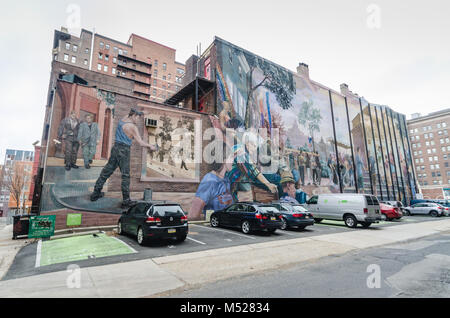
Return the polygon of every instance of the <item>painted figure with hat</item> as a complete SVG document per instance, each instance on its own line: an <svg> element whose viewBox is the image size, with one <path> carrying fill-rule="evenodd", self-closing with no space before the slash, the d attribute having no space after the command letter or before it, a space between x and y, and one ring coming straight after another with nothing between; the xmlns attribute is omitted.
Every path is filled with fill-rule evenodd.
<svg viewBox="0 0 450 318"><path fill-rule="evenodd" d="M143 141L136 125L139 118L144 115L144 113L131 108L129 115L119 120L115 136L115 142L108 162L102 171L95 185L94 190L90 197L91 201L96 201L104 196L101 191L106 181L114 172L119 166L122 176L122 182L121 187L123 198L122 208L126 208L134 204L130 197L130 148L134 139L141 147L148 147L152 151L158 151L158 145L151 145Z"/></svg>
<svg viewBox="0 0 450 318"><path fill-rule="evenodd" d="M297 190L295 186L295 181L292 174L289 170L284 170L282 171L281 172L281 180L280 182L282 189L283 192L280 198L280 201L283 202L295 204L299 204L300 203L296 200L296 196Z"/></svg>

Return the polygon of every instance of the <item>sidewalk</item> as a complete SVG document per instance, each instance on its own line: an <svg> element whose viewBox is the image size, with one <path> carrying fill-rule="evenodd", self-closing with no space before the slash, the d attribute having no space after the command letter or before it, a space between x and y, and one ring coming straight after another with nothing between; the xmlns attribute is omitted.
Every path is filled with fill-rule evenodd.
<svg viewBox="0 0 450 318"><path fill-rule="evenodd" d="M322 257L340 254L355 250L408 241L444 232L450 232L450 217L443 220L400 225L389 227L366 229L359 229L349 232L330 234L305 238L267 242L170 256L81 269L81 289L68 289L66 282L71 273L64 271L0 282L0 298L5 297L150 297L182 287L186 288L238 276L276 269L283 266L316 260Z"/></svg>
<svg viewBox="0 0 450 318"><path fill-rule="evenodd" d="M13 224L8 225L2 224L0 226L0 281L8 270L12 263L16 255L22 247L28 243L28 240L12 240Z"/></svg>

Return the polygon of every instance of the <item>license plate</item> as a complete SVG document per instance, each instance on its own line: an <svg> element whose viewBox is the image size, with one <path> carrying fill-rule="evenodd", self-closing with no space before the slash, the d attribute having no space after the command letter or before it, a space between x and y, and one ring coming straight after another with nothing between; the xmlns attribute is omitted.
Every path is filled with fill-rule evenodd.
<svg viewBox="0 0 450 318"><path fill-rule="evenodd" d="M276 217L271 217L271 221L276 221Z"/></svg>
<svg viewBox="0 0 450 318"><path fill-rule="evenodd" d="M176 229L169 229L168 232L170 234L176 233Z"/></svg>

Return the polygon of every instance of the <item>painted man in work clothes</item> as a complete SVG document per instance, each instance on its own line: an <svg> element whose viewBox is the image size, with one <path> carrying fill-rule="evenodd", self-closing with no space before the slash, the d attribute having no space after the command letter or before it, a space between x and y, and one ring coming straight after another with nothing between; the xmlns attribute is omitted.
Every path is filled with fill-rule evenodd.
<svg viewBox="0 0 450 318"><path fill-rule="evenodd" d="M119 167L122 175L122 182L121 187L123 198L122 208L126 208L131 206L135 203L130 198L130 149L134 138L141 147L147 147L152 151L157 151L158 147L157 145L151 145L143 141L136 126L138 118L144 114L132 108L128 116L121 119L116 130L115 143L111 151L111 154L108 162L102 171L94 187L94 190L90 197L91 201L96 201L103 196L102 189L105 183L115 170Z"/></svg>
<svg viewBox="0 0 450 318"><path fill-rule="evenodd" d="M77 154L79 149L78 134L79 126L80 124L75 111L72 111L69 116L63 119L60 124L58 131L58 139L59 141L63 140L65 145L64 149L65 157L64 164L65 162L65 168L68 172L71 168L78 169L78 167L76 164L77 158Z"/></svg>
<svg viewBox="0 0 450 318"><path fill-rule="evenodd" d="M85 168L90 170L90 164L91 164L96 152L97 146L100 140L100 131L97 123L93 122L93 115L88 113L85 117L86 121L81 123L78 134L78 139L82 147L82 150Z"/></svg>

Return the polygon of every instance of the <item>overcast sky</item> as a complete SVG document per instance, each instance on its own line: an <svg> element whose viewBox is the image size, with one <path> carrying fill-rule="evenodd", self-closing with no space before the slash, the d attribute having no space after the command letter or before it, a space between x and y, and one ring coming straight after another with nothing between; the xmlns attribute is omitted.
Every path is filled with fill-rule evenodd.
<svg viewBox="0 0 450 318"><path fill-rule="evenodd" d="M51 0L22 0L4 2L0 14L1 34L0 121L0 164L3 160L6 148L33 150L32 143L41 139L50 68L53 31L63 26L74 27L69 30L79 36L79 30L73 25L74 8L80 8L80 27L92 30L95 26L96 32L126 43L130 34L134 33L177 49L177 60L184 63L187 58L196 52L196 45L200 42L205 49L216 35L294 71L299 62L308 63L312 79L338 91L340 83L347 83L352 91L364 96L369 102L387 105L409 117L414 112L427 113L450 107L448 100L450 86L450 0L411 1L317 0L312 1L294 0L221 0L120 1L114 0L77 1Z"/></svg>

